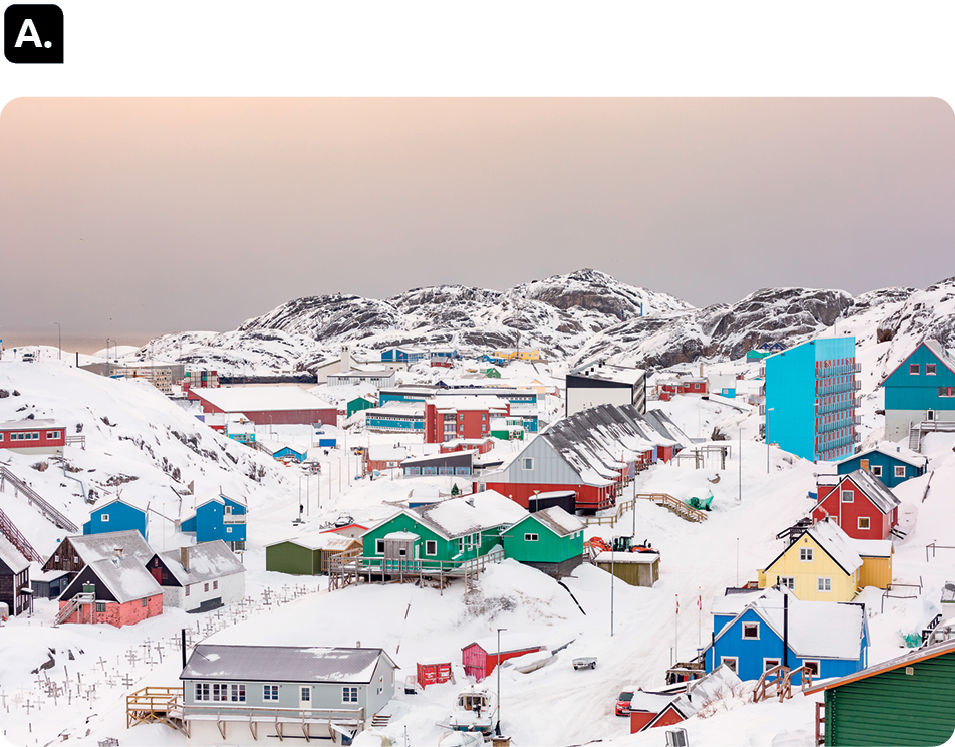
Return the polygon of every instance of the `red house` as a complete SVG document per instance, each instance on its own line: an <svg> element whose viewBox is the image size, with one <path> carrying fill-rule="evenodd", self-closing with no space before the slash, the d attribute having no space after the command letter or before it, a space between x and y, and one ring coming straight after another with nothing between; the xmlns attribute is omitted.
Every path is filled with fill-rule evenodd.
<svg viewBox="0 0 955 747"><path fill-rule="evenodd" d="M163 610L163 589L139 559L117 554L112 557L92 562L84 567L69 584L59 598L60 611L57 617L57 624L69 623L78 624L107 624L119 628L161 614Z"/></svg>
<svg viewBox="0 0 955 747"><path fill-rule="evenodd" d="M493 439L489 438L481 439L457 439L443 443L440 447L440 453L445 454L464 451L475 451L480 454L485 454L491 451L495 445Z"/></svg>
<svg viewBox="0 0 955 747"><path fill-rule="evenodd" d="M892 528L897 525L899 501L888 487L865 470L857 470L846 475L821 476L817 487L819 500L812 511L813 521L819 521L828 516L836 522L849 537L868 540L884 540L889 538Z"/></svg>
<svg viewBox="0 0 955 747"><path fill-rule="evenodd" d="M490 435L490 422L492 418L505 417L510 414L510 403L495 396L466 395L456 396L451 395L432 399L425 403L425 443L441 443L456 439L484 439Z"/></svg>
<svg viewBox="0 0 955 747"><path fill-rule="evenodd" d="M65 443L65 427L51 419L33 419L27 420L11 421L0 423L0 448L5 448L18 453L36 454L43 453L56 453L61 454Z"/></svg>
<svg viewBox="0 0 955 747"><path fill-rule="evenodd" d="M495 636L475 642L462 649L462 658L466 675L473 677L479 682L491 675L497 665L507 660L542 650L543 646L536 644L527 636L516 634L500 635L500 651L498 651L498 637Z"/></svg>

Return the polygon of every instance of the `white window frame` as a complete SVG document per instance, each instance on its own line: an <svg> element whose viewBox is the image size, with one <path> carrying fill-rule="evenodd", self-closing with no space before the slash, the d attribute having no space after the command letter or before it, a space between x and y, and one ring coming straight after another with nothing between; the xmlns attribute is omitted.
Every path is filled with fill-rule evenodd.
<svg viewBox="0 0 955 747"><path fill-rule="evenodd" d="M311 686L300 686L300 703L306 701L311 703Z"/></svg>
<svg viewBox="0 0 955 747"><path fill-rule="evenodd" d="M901 477L905 477L905 466L896 466L894 469L894 476L897 478Z"/></svg>
<svg viewBox="0 0 955 747"><path fill-rule="evenodd" d="M246 702L246 686L243 684L232 684L230 687L230 702L238 702L242 703Z"/></svg>
<svg viewBox="0 0 955 747"><path fill-rule="evenodd" d="M857 519L857 528L860 530L868 530L871 528L871 524L870 517L864 516L858 516ZM863 526L863 522L865 522L865 526Z"/></svg>
<svg viewBox="0 0 955 747"><path fill-rule="evenodd" d="M195 683L194 698L196 702L207 702L211 701L211 689L209 683Z"/></svg>
<svg viewBox="0 0 955 747"><path fill-rule="evenodd" d="M872 465L870 468L871 474L876 477L882 477L882 465Z"/></svg>
<svg viewBox="0 0 955 747"><path fill-rule="evenodd" d="M760 626L759 622L754 622L744 621L742 624L742 634L741 636L742 640L760 640ZM755 630L755 636L746 635L748 629Z"/></svg>
<svg viewBox="0 0 955 747"><path fill-rule="evenodd" d="M346 686L342 688L342 703L358 703L358 687L354 686Z"/></svg>
<svg viewBox="0 0 955 747"><path fill-rule="evenodd" d="M524 537L524 541L529 542L533 541L534 542L539 541L539 533L525 533Z"/></svg>
<svg viewBox="0 0 955 747"><path fill-rule="evenodd" d="M738 657L732 656L721 656L720 661L720 665L728 664L730 669L735 673L738 674L739 662Z"/></svg>
<svg viewBox="0 0 955 747"><path fill-rule="evenodd" d="M100 515L100 521L104 523L108 523L109 519L109 515L108 513L104 513Z"/></svg>
<svg viewBox="0 0 955 747"><path fill-rule="evenodd" d="M279 685L265 684L263 687L263 701L275 702L279 702Z"/></svg>
<svg viewBox="0 0 955 747"><path fill-rule="evenodd" d="M799 558L800 562L813 562L813 555L814 555L812 547L800 547L799 550L800 557Z"/></svg>
<svg viewBox="0 0 955 747"><path fill-rule="evenodd" d="M840 490L840 497L841 503L854 503L854 491L850 490Z"/></svg>
<svg viewBox="0 0 955 747"><path fill-rule="evenodd" d="M212 702L229 702L229 685L222 683L213 683L212 688Z"/></svg>
<svg viewBox="0 0 955 747"><path fill-rule="evenodd" d="M384 538L379 538L375 540L375 555L384 555Z"/></svg>
<svg viewBox="0 0 955 747"><path fill-rule="evenodd" d="M832 592L832 578L829 576L817 576L817 592L828 593ZM829 588L822 588L827 587Z"/></svg>
<svg viewBox="0 0 955 747"><path fill-rule="evenodd" d="M437 540L425 540L425 556L437 556Z"/></svg>
<svg viewBox="0 0 955 747"><path fill-rule="evenodd" d="M781 659L775 658L763 658L763 671L764 673L773 667L781 665L782 663ZM772 666L770 666L770 662L772 662Z"/></svg>
<svg viewBox="0 0 955 747"><path fill-rule="evenodd" d="M524 457L521 461L522 471L532 471L534 468L534 457Z"/></svg>
<svg viewBox="0 0 955 747"><path fill-rule="evenodd" d="M810 665L815 667L815 672L811 674L813 679L819 679L820 675L821 667L821 662L818 660L803 660L803 666Z"/></svg>
<svg viewBox="0 0 955 747"><path fill-rule="evenodd" d="M795 591L795 576L779 576L779 583L780 587L786 588L791 591Z"/></svg>

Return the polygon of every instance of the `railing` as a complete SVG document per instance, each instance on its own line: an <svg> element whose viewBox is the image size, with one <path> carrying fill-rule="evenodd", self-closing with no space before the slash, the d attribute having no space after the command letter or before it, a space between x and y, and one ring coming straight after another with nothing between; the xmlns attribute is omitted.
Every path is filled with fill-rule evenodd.
<svg viewBox="0 0 955 747"><path fill-rule="evenodd" d="M816 373L816 378L825 378L835 376L856 374L861 372L861 364L858 363L833 366L824 366L819 368Z"/></svg>
<svg viewBox="0 0 955 747"><path fill-rule="evenodd" d="M0 492L7 480L14 486L15 493L21 493L26 496L29 505L36 504L42 514L59 528L75 533L79 531L78 527L60 512L42 498L29 486L3 465L0 465Z"/></svg>
<svg viewBox="0 0 955 747"><path fill-rule="evenodd" d="M675 514L688 521L696 523L700 523L707 520L708 516L706 512L694 508L668 494L662 493L654 493L652 494L637 494L635 498L650 501L666 508Z"/></svg>
<svg viewBox="0 0 955 747"><path fill-rule="evenodd" d="M225 514L223 520L225 524L239 524L246 523L246 514Z"/></svg>
<svg viewBox="0 0 955 747"><path fill-rule="evenodd" d="M423 559L417 558L386 558L382 556L362 556L358 549L332 555L329 559L329 590L333 590L361 580L363 576L370 582L373 577L388 575L403 582L405 575L410 579L438 577L443 591L444 580L462 577L466 579L482 572L489 564L503 561L503 550L498 544L490 552L470 559L454 560Z"/></svg>
<svg viewBox="0 0 955 747"><path fill-rule="evenodd" d="M75 612L77 613L77 623L82 624L88 620L95 623L95 594L83 592L76 595L71 599L69 603L59 610L53 621L53 627L57 627ZM90 609L89 615L85 618L82 617L82 609L83 605L89 605Z"/></svg>
<svg viewBox="0 0 955 747"><path fill-rule="evenodd" d="M760 676L753 693L754 703L758 703L763 700L776 695L781 695L783 691L783 683L790 669L781 665L778 665L767 670ZM775 687L775 691L770 695L769 689Z"/></svg>
<svg viewBox="0 0 955 747"><path fill-rule="evenodd" d="M79 445L83 451L85 450L86 442L86 435L67 435L65 438L65 445Z"/></svg>
<svg viewBox="0 0 955 747"><path fill-rule="evenodd" d="M32 546L2 510L0 510L0 531L17 549L27 560L43 564L43 560Z"/></svg>
<svg viewBox="0 0 955 747"><path fill-rule="evenodd" d="M299 725L306 742L317 736L310 733L310 727L316 724L328 726L330 731L333 722L341 725L354 726L359 733L365 726L364 708L348 709L323 709L235 706L214 706L182 705L182 717L185 733L189 734L191 721L215 721L224 741L226 737L226 723L242 723L248 726L254 740L258 740L258 724L266 724L274 728L281 742L285 737L302 738L294 734L285 735L284 730L286 725Z"/></svg>
<svg viewBox="0 0 955 747"><path fill-rule="evenodd" d="M170 720L170 712L181 712L180 702L183 695L183 687L154 687L144 687L126 696L126 728L142 723L162 722L172 724Z"/></svg>

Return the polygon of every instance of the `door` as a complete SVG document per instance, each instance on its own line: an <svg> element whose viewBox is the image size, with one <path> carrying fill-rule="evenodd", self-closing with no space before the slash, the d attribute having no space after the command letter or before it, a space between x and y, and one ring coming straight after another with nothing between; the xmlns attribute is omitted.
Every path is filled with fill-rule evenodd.
<svg viewBox="0 0 955 747"><path fill-rule="evenodd" d="M927 421L932 422L935 420L935 414L936 414L934 410L928 410L927 413L927 418L926 416Z"/></svg>
<svg viewBox="0 0 955 747"><path fill-rule="evenodd" d="M869 472L869 460L867 459L862 459L864 460L860 460L860 469L864 471Z"/></svg>
<svg viewBox="0 0 955 747"><path fill-rule="evenodd" d="M312 708L311 697L311 686L300 686L300 708L304 710Z"/></svg>

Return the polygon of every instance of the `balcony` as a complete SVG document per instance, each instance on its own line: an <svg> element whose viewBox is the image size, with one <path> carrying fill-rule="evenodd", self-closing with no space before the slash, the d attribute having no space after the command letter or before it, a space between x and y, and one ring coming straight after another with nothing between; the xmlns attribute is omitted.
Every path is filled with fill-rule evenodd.
<svg viewBox="0 0 955 747"><path fill-rule="evenodd" d="M854 417L844 418L834 422L821 424L816 431L818 433L825 433L845 428L853 427L861 424L861 416L852 416Z"/></svg>
<svg viewBox="0 0 955 747"><path fill-rule="evenodd" d="M817 384L815 392L816 396L826 396L861 390L861 382L855 381L850 381L841 384L823 385Z"/></svg>
<svg viewBox="0 0 955 747"><path fill-rule="evenodd" d="M817 370L816 378L822 378L834 376L849 375L861 373L861 364L858 363L844 365L823 367Z"/></svg>

